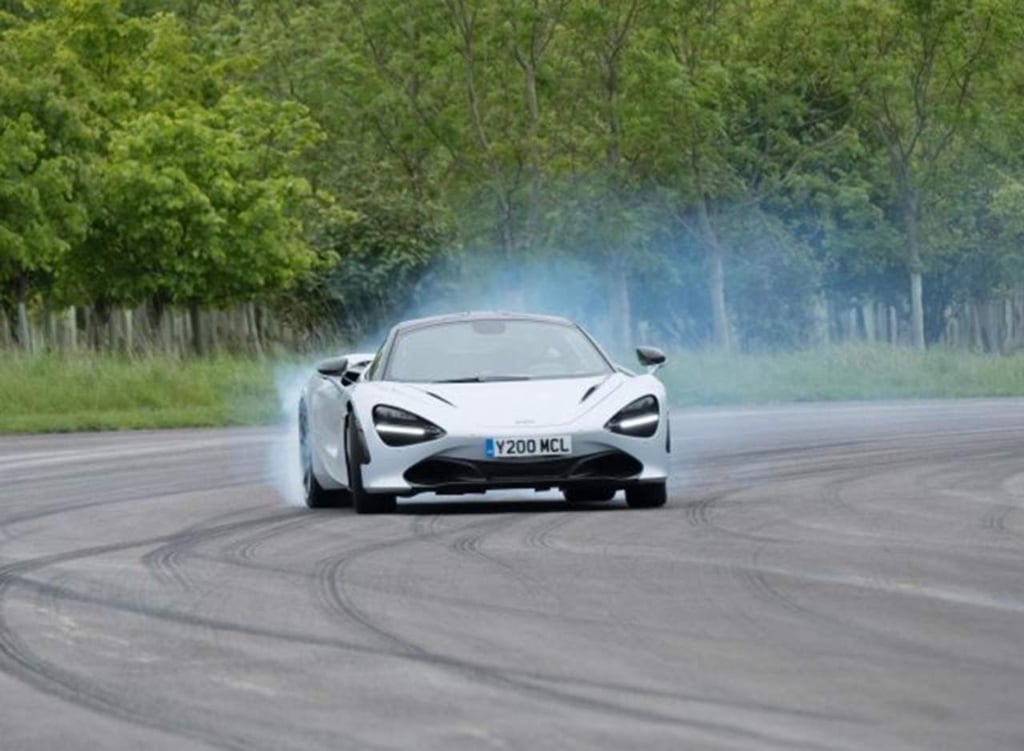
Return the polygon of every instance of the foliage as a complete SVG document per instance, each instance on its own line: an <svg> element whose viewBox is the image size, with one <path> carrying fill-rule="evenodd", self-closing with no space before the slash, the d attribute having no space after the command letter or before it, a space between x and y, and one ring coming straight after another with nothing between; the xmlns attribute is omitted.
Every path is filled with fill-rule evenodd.
<svg viewBox="0 0 1024 751"><path fill-rule="evenodd" d="M110 133L110 154L96 178L101 207L96 211L89 240L81 245L71 261L91 296L125 304L154 299L169 303L229 303L286 287L313 263L313 254L304 241L298 216L310 190L305 180L269 163L267 144L241 128L261 109L242 95L228 94L213 109L187 105L168 113L144 113Z"/></svg>
<svg viewBox="0 0 1024 751"><path fill-rule="evenodd" d="M854 0L459 0L364 3L341 0L262 2L171 0L28 0L0 3L0 304L209 305L254 301L275 306L297 325L359 336L405 310L463 298L454 287L469 277L507 280L522 301L535 300L537 268L572 267L595 288L594 299L543 306L601 310L609 337L620 347L644 331L684 342L750 349L799 346L813 339L812 305L827 298L835 308L881 300L909 318L915 341L936 340L953 305L1003 295L1024 281L1022 113L1024 21L1011 0Z"/></svg>
<svg viewBox="0 0 1024 751"><path fill-rule="evenodd" d="M403 196L375 196L352 203L351 213L321 225L317 245L331 250L339 260L329 269L320 271L307 279L299 291L321 299L323 309L334 323L334 333L348 340L358 340L375 327L393 311L411 310L418 302L415 292L424 272L437 261L439 254L451 241L451 231L433 206Z"/></svg>

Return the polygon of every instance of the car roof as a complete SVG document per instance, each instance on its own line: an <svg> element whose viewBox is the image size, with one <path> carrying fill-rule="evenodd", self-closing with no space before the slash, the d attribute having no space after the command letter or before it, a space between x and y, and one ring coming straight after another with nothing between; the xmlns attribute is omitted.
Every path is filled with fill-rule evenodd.
<svg viewBox="0 0 1024 751"><path fill-rule="evenodd" d="M565 318L557 316L515 312L487 311L468 311L406 320L394 325L394 332L398 332L418 328L456 322L480 320L519 320L551 323L568 326L574 326L573 322Z"/></svg>

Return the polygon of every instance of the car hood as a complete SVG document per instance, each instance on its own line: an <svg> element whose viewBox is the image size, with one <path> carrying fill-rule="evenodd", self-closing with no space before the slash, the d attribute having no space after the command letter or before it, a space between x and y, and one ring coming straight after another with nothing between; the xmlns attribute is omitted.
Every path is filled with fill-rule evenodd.
<svg viewBox="0 0 1024 751"><path fill-rule="evenodd" d="M570 424L597 406L622 386L627 377L621 373L616 373L582 378L574 378L474 383L394 383L380 384L383 391L389 391L396 397L397 405L413 407L412 401L421 404L433 414L439 416L453 409L461 416L482 427L504 427L515 428L553 426Z"/></svg>

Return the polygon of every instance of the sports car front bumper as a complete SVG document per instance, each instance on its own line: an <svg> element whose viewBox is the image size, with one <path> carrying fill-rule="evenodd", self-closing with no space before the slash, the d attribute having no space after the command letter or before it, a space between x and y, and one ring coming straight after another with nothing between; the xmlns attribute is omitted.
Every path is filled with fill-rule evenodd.
<svg viewBox="0 0 1024 751"><path fill-rule="evenodd" d="M407 447L391 447L384 444L372 428L364 431L370 460L362 469L364 486L368 491L406 495L428 492L445 494L485 492L494 489L518 488L539 490L598 484L608 487L623 488L636 483L664 480L668 473L667 426L661 425L653 437L645 438L618 435L602 429L571 434L573 453L565 456L496 459L487 457L485 451L486 435L446 436L432 441ZM516 431L507 429L498 431L502 437L539 437L565 435L565 431Z"/></svg>

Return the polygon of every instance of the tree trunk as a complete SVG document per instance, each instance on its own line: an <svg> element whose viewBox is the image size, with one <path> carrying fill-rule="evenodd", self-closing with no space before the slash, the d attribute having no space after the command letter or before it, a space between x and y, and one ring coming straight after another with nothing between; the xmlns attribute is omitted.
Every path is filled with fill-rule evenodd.
<svg viewBox="0 0 1024 751"><path fill-rule="evenodd" d="M874 304L871 300L864 302L861 306L861 315L863 319L864 329L864 336L866 341L871 344L877 343L876 324L874 313Z"/></svg>
<svg viewBox="0 0 1024 751"><path fill-rule="evenodd" d="M921 350L925 349L923 298L922 274L918 271L912 271L910 275L911 315L911 328L913 347Z"/></svg>
<svg viewBox="0 0 1024 751"><path fill-rule="evenodd" d="M245 314L247 348L259 358L263 357L263 350L257 318L255 303L250 302L246 304L244 308Z"/></svg>
<svg viewBox="0 0 1024 751"><path fill-rule="evenodd" d="M65 310L61 323L60 343L60 347L62 351L74 352L77 348L77 323L75 306L71 306Z"/></svg>
<svg viewBox="0 0 1024 751"><path fill-rule="evenodd" d="M995 353L1001 353L1001 342L1000 319L999 312L994 301L989 300L985 303L984 308L985 317L984 323L988 345L988 351Z"/></svg>
<svg viewBox="0 0 1024 751"><path fill-rule="evenodd" d="M714 345L722 351L728 351L732 348L725 291L724 253L710 220L706 200L702 199L698 204L698 219L700 234L705 246L709 289L712 317L712 333Z"/></svg>
<svg viewBox="0 0 1024 751"><path fill-rule="evenodd" d="M41 349L48 351L56 351L59 349L57 316L53 309L51 302L47 299L44 303L43 318L43 333L41 345Z"/></svg>
<svg viewBox="0 0 1024 751"><path fill-rule="evenodd" d="M108 340L108 352L123 352L124 346L123 319L120 308L115 308L111 310L108 322L108 329L109 333Z"/></svg>
<svg viewBox="0 0 1024 751"><path fill-rule="evenodd" d="M170 309L168 313L170 334L173 352L174 355L184 355L185 351L185 342L186 338L185 323L182 315L177 309Z"/></svg>
<svg viewBox="0 0 1024 751"><path fill-rule="evenodd" d="M530 118L528 137L529 169L528 205L526 215L526 235L528 245L535 246L540 240L540 162L539 143L539 108L537 92L535 62L532 58L522 67L525 80L526 95Z"/></svg>
<svg viewBox="0 0 1024 751"><path fill-rule="evenodd" d="M1014 319L1014 301L1013 297L1007 297L1002 303L1002 351L1007 352L1012 352L1017 342L1017 335L1016 322Z"/></svg>
<svg viewBox="0 0 1024 751"><path fill-rule="evenodd" d="M263 308L258 305L254 305L254 321L256 329L256 334L261 346L261 349L271 343L267 323L267 319Z"/></svg>
<svg viewBox="0 0 1024 751"><path fill-rule="evenodd" d="M122 311L123 320L122 324L123 332L123 342L124 352L129 355L134 351L134 318L132 310L127 308Z"/></svg>
<svg viewBox="0 0 1024 751"><path fill-rule="evenodd" d="M30 324L27 310L27 306L24 300L19 300L17 304L17 339L22 350L30 354L33 350L31 338Z"/></svg>
<svg viewBox="0 0 1024 751"><path fill-rule="evenodd" d="M219 311L210 310L201 313L205 320L204 324L206 339L206 345L205 349L207 354L215 354L219 349L220 344L219 335L219 330L222 316Z"/></svg>
<svg viewBox="0 0 1024 751"><path fill-rule="evenodd" d="M189 308L189 317L191 325L192 347L195 354L199 356L204 356L207 352L202 312L198 304L192 304Z"/></svg>
<svg viewBox="0 0 1024 751"><path fill-rule="evenodd" d="M831 336L830 335L829 312L828 300L823 290L813 298L812 319L813 323L812 334L812 344L816 347L826 347L830 345Z"/></svg>
<svg viewBox="0 0 1024 751"><path fill-rule="evenodd" d="M911 342L916 349L925 349L922 273L922 266L916 191L906 182L903 188L903 208L910 278L911 320Z"/></svg>
<svg viewBox="0 0 1024 751"><path fill-rule="evenodd" d="M158 327L161 348L164 354L169 355L174 353L173 312L162 305L157 311L158 320L157 329Z"/></svg>
<svg viewBox="0 0 1024 751"><path fill-rule="evenodd" d="M0 348L7 349L11 347L12 343L10 326L10 322L6 310L2 307L0 307Z"/></svg>
<svg viewBox="0 0 1024 751"><path fill-rule="evenodd" d="M978 304L972 301L970 304L970 308L972 328L972 337L971 350L978 352L984 352L984 338L982 324L982 319Z"/></svg>
<svg viewBox="0 0 1024 751"><path fill-rule="evenodd" d="M109 351L111 346L111 310L106 303L101 302L90 308L91 333L92 337L92 348L94 352L102 352Z"/></svg>
<svg viewBox="0 0 1024 751"><path fill-rule="evenodd" d="M16 336L19 346L23 351L31 353L33 348L32 345L30 323L27 309L28 287L28 280L26 274L22 274L18 276L17 287L17 301Z"/></svg>
<svg viewBox="0 0 1024 751"><path fill-rule="evenodd" d="M95 321L93 311L91 306L85 306L83 310L84 342L86 351L90 351L95 350Z"/></svg>
<svg viewBox="0 0 1024 751"><path fill-rule="evenodd" d="M945 333L947 345L953 348L958 348L960 343L960 319L958 315L954 315L948 320Z"/></svg>

